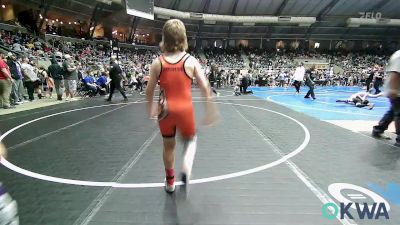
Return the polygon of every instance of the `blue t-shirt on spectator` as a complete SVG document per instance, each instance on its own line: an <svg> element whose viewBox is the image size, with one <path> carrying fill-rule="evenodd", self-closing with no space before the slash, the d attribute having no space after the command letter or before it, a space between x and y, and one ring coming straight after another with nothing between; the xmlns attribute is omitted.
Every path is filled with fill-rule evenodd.
<svg viewBox="0 0 400 225"><path fill-rule="evenodd" d="M102 86L106 85L107 81L107 80L106 76L101 76L97 79L96 83L97 85Z"/></svg>
<svg viewBox="0 0 400 225"><path fill-rule="evenodd" d="M94 84L95 82L94 78L91 76L86 76L83 80L84 83L87 84Z"/></svg>

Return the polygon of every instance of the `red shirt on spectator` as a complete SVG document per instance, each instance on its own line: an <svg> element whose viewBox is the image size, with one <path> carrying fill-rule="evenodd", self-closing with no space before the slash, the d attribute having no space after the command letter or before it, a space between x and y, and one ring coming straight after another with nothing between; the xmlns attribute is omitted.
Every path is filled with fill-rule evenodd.
<svg viewBox="0 0 400 225"><path fill-rule="evenodd" d="M43 51L46 52L46 53L51 51L51 48L50 48L46 46L46 47L43 48Z"/></svg>
<svg viewBox="0 0 400 225"><path fill-rule="evenodd" d="M7 65L3 59L0 59L0 80L5 80L9 78L1 71L3 68L6 68L8 71L10 73L8 65Z"/></svg>

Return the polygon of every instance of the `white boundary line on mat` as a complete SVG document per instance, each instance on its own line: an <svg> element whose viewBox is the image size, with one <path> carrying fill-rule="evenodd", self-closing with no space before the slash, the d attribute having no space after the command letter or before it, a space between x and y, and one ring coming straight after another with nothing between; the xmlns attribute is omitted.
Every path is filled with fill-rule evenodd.
<svg viewBox="0 0 400 225"><path fill-rule="evenodd" d="M222 102L216 102L219 104L228 105L232 105L256 109L276 114L286 118L298 124L302 129L305 136L303 142L296 149L277 160L254 168L232 173L216 176L191 180L190 183L193 184L203 183L217 181L243 176L251 174L265 170L281 164L303 151L310 141L310 133L306 126L297 120L285 114L271 110L259 107L247 105ZM53 182L73 185L120 188L141 188L160 187L164 186L164 183L128 183L108 182L104 182L80 180L68 179L41 174L21 168L6 160L5 158L1 157L0 160L1 164L13 171L23 175L42 180ZM127 104L125 103L118 104L111 104L81 108L60 112L45 116L26 122L11 129L0 136L0 141L2 140L16 130L21 128L29 124L51 117L68 113L73 112L96 108L113 106ZM131 104L139 104L145 102L132 102ZM181 182L177 182L176 185L181 185ZM193 101L196 102L205 102L203 101Z"/></svg>

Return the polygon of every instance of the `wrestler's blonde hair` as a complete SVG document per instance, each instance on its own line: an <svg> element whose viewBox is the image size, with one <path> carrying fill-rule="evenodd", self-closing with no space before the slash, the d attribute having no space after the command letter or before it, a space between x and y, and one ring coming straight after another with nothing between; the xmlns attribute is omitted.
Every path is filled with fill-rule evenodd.
<svg viewBox="0 0 400 225"><path fill-rule="evenodd" d="M175 19L171 19L166 22L163 28L163 33L162 40L160 44L160 45L162 52L169 52L186 51L188 47L186 32L186 30L185 26L181 20Z"/></svg>

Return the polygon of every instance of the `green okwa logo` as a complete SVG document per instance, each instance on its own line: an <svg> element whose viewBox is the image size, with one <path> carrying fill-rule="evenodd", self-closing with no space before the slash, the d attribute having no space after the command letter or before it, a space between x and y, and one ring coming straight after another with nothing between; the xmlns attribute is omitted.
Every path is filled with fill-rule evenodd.
<svg viewBox="0 0 400 225"><path fill-rule="evenodd" d="M337 218L342 220L347 219L358 219L363 220L367 219L372 220L385 219L389 219L389 215L390 207L389 203L382 197L374 192L362 187L356 185L344 183L335 183L328 186L329 193L340 203L338 204L331 202L324 204L322 208L322 217L329 219L337 219Z"/></svg>

